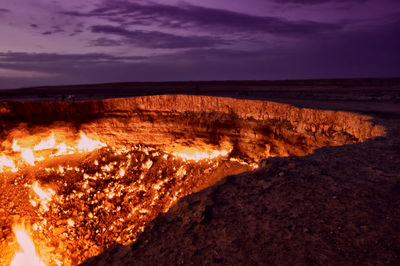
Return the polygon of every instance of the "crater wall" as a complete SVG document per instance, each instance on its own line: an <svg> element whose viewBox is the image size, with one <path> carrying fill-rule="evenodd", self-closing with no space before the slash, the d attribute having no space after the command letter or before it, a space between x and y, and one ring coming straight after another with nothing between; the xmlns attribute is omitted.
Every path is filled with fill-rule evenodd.
<svg viewBox="0 0 400 266"><path fill-rule="evenodd" d="M70 103L60 102L32 103L4 102L0 104L2 135L3 139L13 130L23 127L32 134L47 130L50 125L54 127L66 127L74 131L80 130L98 135L101 140L111 145L123 145L141 143L148 145L156 145L171 150L176 146L189 146L218 148L230 146L233 153L254 160L272 156L305 155L320 147L340 145L363 141L368 138L384 134L384 128L369 121L370 117L352 113L337 111L327 111L298 108L285 104L271 102L202 96L174 95L153 96Z"/></svg>

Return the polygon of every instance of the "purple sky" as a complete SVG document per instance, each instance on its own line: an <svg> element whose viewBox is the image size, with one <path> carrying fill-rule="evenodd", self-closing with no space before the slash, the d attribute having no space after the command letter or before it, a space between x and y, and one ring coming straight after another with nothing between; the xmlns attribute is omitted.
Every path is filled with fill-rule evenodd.
<svg viewBox="0 0 400 266"><path fill-rule="evenodd" d="M160 1L126 0L18 0L18 1L0 1L0 88L14 88L27 86L107 82L142 81L195 80L339 78L356 77L400 77L400 0L188 0L184 1L168 0Z"/></svg>

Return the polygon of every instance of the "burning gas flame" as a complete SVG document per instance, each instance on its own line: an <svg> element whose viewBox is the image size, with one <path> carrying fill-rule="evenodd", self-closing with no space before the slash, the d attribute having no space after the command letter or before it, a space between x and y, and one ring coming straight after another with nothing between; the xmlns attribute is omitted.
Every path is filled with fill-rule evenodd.
<svg viewBox="0 0 400 266"><path fill-rule="evenodd" d="M216 151L218 150L203 151L193 148L187 147L183 147L178 150L180 151L172 152L173 156L179 157L185 160L193 160L197 162L204 159L213 159L220 156L227 156L231 151L232 150L228 150Z"/></svg>
<svg viewBox="0 0 400 266"><path fill-rule="evenodd" d="M66 144L64 143L59 144L56 148L58 149L58 151L56 154L55 152L55 156L63 155L68 153L68 148Z"/></svg>
<svg viewBox="0 0 400 266"><path fill-rule="evenodd" d="M43 140L38 144L34 146L33 150L36 151L40 150L51 149L55 147L56 143L54 133L51 133L51 135L47 140Z"/></svg>
<svg viewBox="0 0 400 266"><path fill-rule="evenodd" d="M36 253L35 247L33 242L26 230L25 230L23 225L13 225L13 231L16 237L18 243L22 250L22 251L16 253L13 259L10 264L10 266L45 266L44 262L42 261Z"/></svg>
<svg viewBox="0 0 400 266"><path fill-rule="evenodd" d="M99 149L106 146L106 144L88 137L84 133L80 132L80 138L77 142L65 139L62 142L61 139L64 134L56 135L53 131L47 138L43 138L39 143L35 144L34 137L32 136L20 139L15 139L12 141L11 150L5 155L0 155L0 172L8 171L17 172L20 165L26 164L34 166L37 161L41 161L49 157L53 157L85 152L91 152L96 149ZM8 154L12 154L14 156L8 156Z"/></svg>
<svg viewBox="0 0 400 266"><path fill-rule="evenodd" d="M23 148L21 152L21 156L25 161L26 162L31 165L34 165L35 161L35 158L33 153L31 149L27 148Z"/></svg>
<svg viewBox="0 0 400 266"><path fill-rule="evenodd" d="M246 162L233 158L231 152L233 148L229 143L223 143L218 146L207 145L187 147L176 144L165 150L140 145L128 147L108 147L89 155L85 153L107 146L91 135L86 135L81 132L75 136L54 130L45 134L28 136L24 138L11 139L2 145L7 149L0 154L0 171L22 171L9 176L15 177L15 183L29 190L28 195L32 209L38 219L30 220L33 224L29 231L22 226L14 227L13 231L22 250L16 253L11 265L45 265L44 262L50 265L76 265L77 261L97 254L112 241L123 244L127 244L135 240L138 234L144 230L144 223L155 215L152 206L157 206L158 210L165 212L181 197L187 194L186 187L192 189L184 180L192 174L201 176L201 171L194 173L195 162L200 162L199 167L207 174L218 168L222 161L229 160L248 165ZM73 247L71 251L67 251L72 243L89 243L93 237L86 238L87 233L86 226L92 226L92 222L103 218L103 213L115 212L117 216L121 212L124 216L111 219L104 219L104 223L96 225L93 232L99 236L104 246L86 247L82 255L72 253L79 247ZM126 213L121 211L119 199L135 199L136 195L149 195L149 204L145 205L136 205ZM161 164L162 157L170 166L165 173L157 168ZM43 178L35 182L30 175L24 179L25 172L36 174ZM119 230L133 223L137 223L139 227L131 227L122 234ZM182 180L183 184L170 190L170 185L177 180ZM48 247L48 251L44 251L47 240L52 240ZM82 167L78 166L83 157L86 164ZM41 257L35 252L34 239ZM36 239L31 237L31 232L35 232ZM55 245L58 239L63 245ZM62 155L73 155L58 158L54 158ZM119 234L118 239L111 238ZM6 264L9 262L8 251ZM39 164L38 160L46 160ZM28 165L36 165L34 169ZM10 245L14 253L14 245ZM0 257L0 265L4 261ZM40 186L45 183L50 185ZM108 237L108 231L112 236ZM90 162L94 163L92 168Z"/></svg>
<svg viewBox="0 0 400 266"><path fill-rule="evenodd" d="M51 201L53 195L55 195L55 191L54 191L51 189L43 189L39 186L37 182L35 182L32 187L32 190L36 193L39 198L39 200L44 210L47 211L49 210L48 205L47 205L49 201Z"/></svg>
<svg viewBox="0 0 400 266"><path fill-rule="evenodd" d="M14 163L13 160L12 160L8 158L4 155L3 154L0 158L0 172L2 172L6 169L8 169L12 171L13 172L17 172L18 169L16 168Z"/></svg>
<svg viewBox="0 0 400 266"><path fill-rule="evenodd" d="M21 151L21 148L18 144L16 140L14 140L12 146L12 150L15 151Z"/></svg>
<svg viewBox="0 0 400 266"><path fill-rule="evenodd" d="M87 137L85 134L81 133L81 138L78 143L77 148L77 149L81 151L90 152L96 149L98 149L105 146L105 144L99 141L93 140Z"/></svg>

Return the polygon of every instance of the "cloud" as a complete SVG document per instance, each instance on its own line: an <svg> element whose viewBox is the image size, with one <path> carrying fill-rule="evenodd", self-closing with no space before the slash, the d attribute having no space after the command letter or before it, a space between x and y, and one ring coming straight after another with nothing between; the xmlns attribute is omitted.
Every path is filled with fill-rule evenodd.
<svg viewBox="0 0 400 266"><path fill-rule="evenodd" d="M34 71L55 76L30 78L0 78L0 88L40 85L140 81L187 80L272 79L377 77L400 77L400 49L400 39L396 36L400 29L400 18L394 19L390 24L367 28L360 31L344 31L330 38L320 38L293 44L289 46L266 46L253 51L228 48L206 48L202 47L175 51L171 51L167 54L152 55L147 57L125 56L119 56L101 53L83 54L20 53L0 53L0 69L20 71Z"/></svg>
<svg viewBox="0 0 400 266"><path fill-rule="evenodd" d="M123 42L134 44L138 46L154 48L174 49L183 48L210 47L226 44L230 42L213 37L201 36L181 36L155 31L143 31L139 30L129 31L122 27L118 27L106 25L96 25L91 27L91 31L94 33L108 34L123 37L124 41ZM112 41L109 39L100 38L92 42L92 45L101 46L108 46L113 44L120 45L122 41Z"/></svg>
<svg viewBox="0 0 400 266"><path fill-rule="evenodd" d="M54 30L52 31L47 31L40 33L43 35L51 35L59 33L62 33L66 31L64 30Z"/></svg>
<svg viewBox="0 0 400 266"><path fill-rule="evenodd" d="M10 9L0 8L0 14L3 13L9 13L12 11L8 10Z"/></svg>
<svg viewBox="0 0 400 266"><path fill-rule="evenodd" d="M116 62L134 60L142 60L148 58L143 56L116 56L108 54L100 53L78 54L68 54L44 53L6 52L8 53L0 53L0 63L4 64L8 64L11 66L17 63L30 64L34 65L38 63L55 62L55 63L65 62L69 63L72 62L81 63L79 62L93 63Z"/></svg>
<svg viewBox="0 0 400 266"><path fill-rule="evenodd" d="M109 38L101 37L103 38L99 38L94 40L92 40L88 43L92 46L106 47L119 46L126 44L126 41L120 40L114 40Z"/></svg>
<svg viewBox="0 0 400 266"><path fill-rule="evenodd" d="M95 68L101 66L108 66L129 63L146 60L148 57L140 56L116 56L108 54L99 53L81 54L68 54L46 53L23 53L9 52L7 53L0 53L0 68L19 71L36 71L51 74L67 74L73 72L78 69L83 69L89 66Z"/></svg>
<svg viewBox="0 0 400 266"><path fill-rule="evenodd" d="M288 4L294 3L292 4L311 5L328 3L347 3L345 4L354 3L364 3L368 1L369 0L273 0L274 2Z"/></svg>
<svg viewBox="0 0 400 266"><path fill-rule="evenodd" d="M8 9L2 8L0 8L0 17L1 17L6 14L10 13L12 12Z"/></svg>
<svg viewBox="0 0 400 266"><path fill-rule="evenodd" d="M43 35L51 35L59 33L62 33L67 32L65 30L58 26L53 26L52 29L41 33Z"/></svg>
<svg viewBox="0 0 400 266"><path fill-rule="evenodd" d="M10 52L6 53L0 53L0 88L10 88L56 84L94 83L97 82L114 82L132 80L132 69L140 69L141 65L147 60L147 57L141 56L116 56L102 53L80 54L33 53L23 53Z"/></svg>
<svg viewBox="0 0 400 266"><path fill-rule="evenodd" d="M55 74L37 71L23 70L16 70L10 69L0 68L0 78L25 78L29 79L38 78L46 78L58 76Z"/></svg>
<svg viewBox="0 0 400 266"><path fill-rule="evenodd" d="M173 6L153 3L141 4L124 1L107 1L100 7L86 13L77 12L73 11L69 12L62 12L64 15L101 18L120 23L122 25L155 25L168 28L192 29L200 29L213 32L226 33L242 32L249 33L264 33L287 36L301 36L341 29L342 25L338 24L326 23L305 20L297 21L290 21L283 18L268 16L258 16L242 13L219 9L202 7L186 4L182 4L178 6Z"/></svg>

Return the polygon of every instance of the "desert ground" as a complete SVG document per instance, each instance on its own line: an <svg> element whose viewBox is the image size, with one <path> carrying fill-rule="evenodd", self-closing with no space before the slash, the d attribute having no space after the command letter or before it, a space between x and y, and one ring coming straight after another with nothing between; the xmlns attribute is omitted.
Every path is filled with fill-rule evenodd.
<svg viewBox="0 0 400 266"><path fill-rule="evenodd" d="M262 81L203 82L169 83L134 83L32 88L0 92L0 101L62 101L69 102L150 95L182 94L215 96L283 103L302 108L351 112L359 115L371 117L372 124L384 127L384 134L366 139L360 142L328 147L320 147L303 156L278 156L258 160L259 168L236 175L226 176L213 185L182 198L165 213L161 213L147 225L137 241L129 245L114 245L95 257L89 259L82 265L163 265L210 264L245 265L268 264L299 265L322 264L347 265L400 265L400 79L354 79L349 80Z"/></svg>

